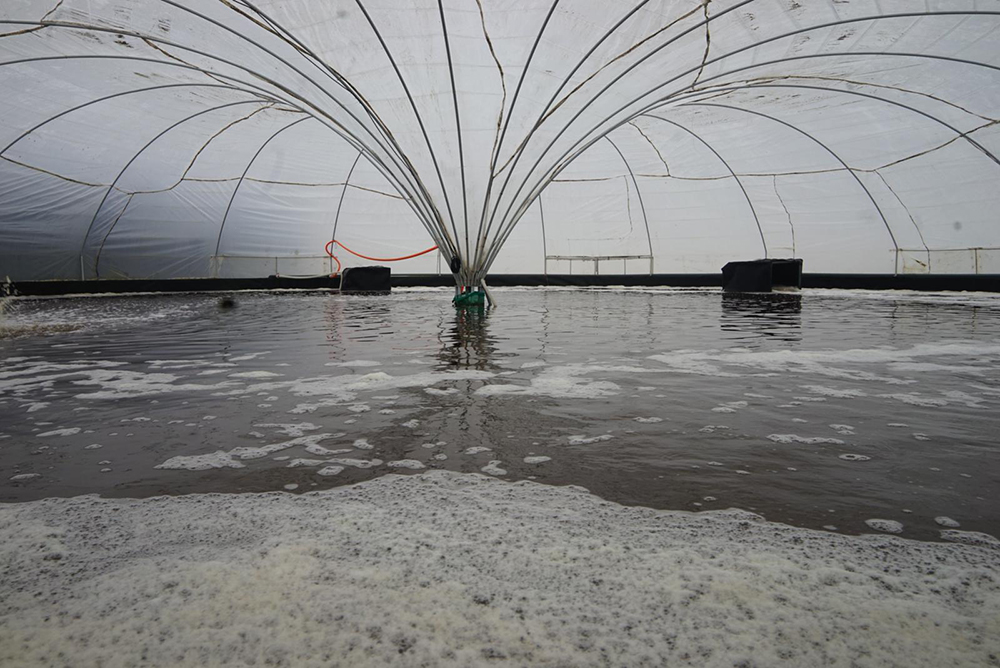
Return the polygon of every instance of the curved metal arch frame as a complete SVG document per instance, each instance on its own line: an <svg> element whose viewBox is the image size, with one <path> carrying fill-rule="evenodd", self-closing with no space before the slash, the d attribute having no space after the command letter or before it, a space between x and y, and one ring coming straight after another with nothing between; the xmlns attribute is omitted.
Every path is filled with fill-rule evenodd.
<svg viewBox="0 0 1000 668"><path fill-rule="evenodd" d="M469 238L468 201L464 152L462 137L462 126L455 82L454 69L444 9L442 0L438 0L438 5L449 75L452 91L452 98L454 110L457 142L461 179L462 191L463 215L465 238L466 262L462 264L467 266L470 255ZM467 282L466 266L463 266L460 274Z"/></svg>
<svg viewBox="0 0 1000 668"><path fill-rule="evenodd" d="M103 54L85 54L83 55L69 55L36 57L0 62L0 67L32 62L52 62L64 60L124 60L142 62L179 68L202 73L237 82L250 88L267 93L264 89L231 76L212 72L189 64L135 56ZM273 96L301 113L306 113L316 118L329 130L340 137L355 149L363 152L368 160L389 182L399 186L397 179L378 157L372 154L367 146L349 134L340 130L338 124L324 114L317 116L290 101L279 96ZM440 245L448 246L431 223L417 207L418 201L406 196L405 200L429 234ZM405 188L397 187L399 191L406 192Z"/></svg>
<svg viewBox="0 0 1000 668"><path fill-rule="evenodd" d="M806 27L762 40L708 60L702 65L690 69L650 89L617 109L583 135L584 139L580 140L555 161L555 166L548 171L557 170L558 164L588 137L621 112L654 92L711 64L768 43L812 31L854 23L904 18L921 18L947 16L970 16L977 15L1000 16L1000 11L949 11L945 12L905 13L877 16L858 17ZM892 52L850 52L846 53L816 54L789 57L743 67L705 79L701 83L744 70L771 64L806 58L865 56L891 56L925 58L949 61L984 67L1000 71L1000 67L981 62L936 55ZM506 219L516 200L545 155L583 112L604 92L645 60L645 57L623 72L583 106L563 127L544 149L528 172L504 213ZM644 112L649 108L641 110L600 135L602 136ZM532 193L538 189L538 183L545 183L555 176L543 175L532 189ZM599 135L584 146L584 150L600 139ZM743 6L746 2L726 9L726 13ZM514 223L522 215L523 211L512 217ZM715 20L725 14L721 13L710 18ZM534 197L530 197L525 199L529 206ZM667 47L672 42L668 42L657 49ZM658 100L658 104L671 96ZM497 239L505 233L499 231ZM681 91L675 91L674 96Z"/></svg>
<svg viewBox="0 0 1000 668"><path fill-rule="evenodd" d="M893 245L895 256L893 275L898 274L898 259L900 248L889 223L876 199L850 166L834 151L811 134L794 125L776 117L756 111L731 106L705 102L683 103L681 106L701 106L721 108L748 113L779 123L803 135L825 150L840 163L855 180L863 190L871 202L882 221Z"/></svg>
<svg viewBox="0 0 1000 668"><path fill-rule="evenodd" d="M631 65L606 85L581 107L546 147L529 171L513 196L504 213L502 218L506 219L529 178L534 172L543 157L583 112L610 88L641 64L680 39L709 24L750 3L755 0L743 0L738 3L721 11L720 13L702 20L681 32L654 49ZM491 214L486 234L488 234L500 205L501 200L513 173L515 167L527 144L523 142L519 149L497 197L497 201ZM500 238L505 223L501 222L495 240Z"/></svg>
<svg viewBox="0 0 1000 668"><path fill-rule="evenodd" d="M485 239L492 224L492 215L487 226L486 235L483 234L483 224L486 220L486 211L492 192L493 183L495 179L494 171L503 145L514 109L528 71L542 37L560 1L554 0L549 9L536 37L523 68L511 100L511 104L502 129L497 141L495 150L490 162L490 174L484 199L480 220L480 230L477 236L477 242L476 263L480 264L485 247ZM649 0L644 0L641 4L645 4Z"/></svg>
<svg viewBox="0 0 1000 668"><path fill-rule="evenodd" d="M87 241L98 217L111 193L115 188L120 179L139 156L156 141L176 127L202 115L223 109L244 104L264 104L259 100L248 100L216 106L201 110L182 119L169 126L156 135L139 150L123 167L106 191L99 204L85 233L80 250L81 266L82 270ZM106 242L117 223L117 219L104 236L95 259L94 269L96 278L100 278L99 267L100 257ZM84 274L80 279L86 279Z"/></svg>
<svg viewBox="0 0 1000 668"><path fill-rule="evenodd" d="M4 20L0 23L19 25L33 25L74 30L84 30L125 35L181 49L225 64L245 72L262 80L289 95L331 121L361 145L367 146L361 139L355 136L327 113L305 98L266 76L245 66L212 54L168 40L131 31L61 22L43 21ZM362 128L388 156L406 179L420 180L410 164L406 169L399 164L398 156L381 145L369 128L328 91L302 72L297 68L264 47L251 42L256 46L297 73L326 95ZM427 197L427 201L422 201L397 182L401 191L407 193L412 200L419 201L432 211L436 210L425 188L419 188ZM234 79L229 76L188 65L190 69L221 78ZM191 10L187 11L246 39L234 31ZM129 57L131 59L166 64L182 65L182 63L171 63L167 61ZM124 56L104 56L95 54L81 57L98 58L127 58ZM9 61L11 64L28 60L44 60L44 58ZM170 0L159 0L166 3Z"/></svg>
<svg viewBox="0 0 1000 668"><path fill-rule="evenodd" d="M460 255L458 241L459 237L450 201L437 158L428 135L422 118L418 110L413 97L405 80L402 75L396 62L384 39L361 0L355 1L365 17L388 59L402 87L419 126L439 180L454 234L453 255ZM445 232L443 219L438 211L438 219Z"/></svg>
<svg viewBox="0 0 1000 668"><path fill-rule="evenodd" d="M729 164L713 146L699 135L685 126L671 120L651 114L646 114L647 117L656 119L674 126L690 135L696 139L714 154L734 179L739 187L750 210L759 233L764 253L765 258L769 257L769 253L766 241L759 218L753 203L742 181Z"/></svg>
<svg viewBox="0 0 1000 668"><path fill-rule="evenodd" d="M350 181L361 157L360 151L352 164L345 181L339 200L331 233L331 243L336 239L336 234L339 224L339 220L342 207L347 191L350 185Z"/></svg>
<svg viewBox="0 0 1000 668"><path fill-rule="evenodd" d="M554 178L574 159L604 136L618 127L654 108L663 106L672 101L672 96L678 95L679 91L655 101L626 118L612 128L587 141L582 140L576 144L579 148L571 148L563 153L546 175L537 180L532 192L538 192ZM743 69L805 58L874 56L886 56L942 60L1000 71L1000 67L980 62L926 54L874 52L852 52L850 53L816 54L805 56L795 56L750 66ZM648 93L621 107L592 128L584 137L591 135L603 125L629 106L648 94ZM516 224L526 207L523 203L518 213L510 219ZM728 72L708 78L702 82L732 74ZM533 197L523 200L529 206ZM533 171L541 161L540 157L531 171ZM508 231L512 223L508 223ZM510 234L506 230L503 235ZM527 184L527 178L522 186ZM698 91L699 95L705 91ZM568 156L568 160L561 162ZM1000 15L1000 12L991 13Z"/></svg>
<svg viewBox="0 0 1000 668"><path fill-rule="evenodd" d="M941 125L955 133L958 138L964 139L980 151L993 162L1000 166L1000 159L992 152L970 136L977 128L964 132L947 122L932 114L898 101L859 91L810 85L794 84L761 83L757 84L743 84L714 88L699 92L707 95L762 88L780 88L803 89L850 95L874 100L899 107L922 116ZM673 98L670 102L680 99L689 99L693 94ZM912 91L905 91L910 94L919 95L919 93Z"/></svg>
<svg viewBox="0 0 1000 668"><path fill-rule="evenodd" d="M306 120L315 119L311 115L304 118L298 119L282 127L269 136L261 145L254 154L243 171L230 198L220 225L215 252L213 257L218 258L220 250L222 238L227 220L233 204L241 186L247 174L255 162L257 158L270 142L285 131Z"/></svg>
<svg viewBox="0 0 1000 668"><path fill-rule="evenodd" d="M638 184L633 171L625 156L610 137L605 134L605 138L619 156L628 171L636 191L640 206L647 238L648 248L650 256L650 272L652 275L653 249L649 224L640 188Z"/></svg>
<svg viewBox="0 0 1000 668"><path fill-rule="evenodd" d="M49 123L70 114L95 104L128 95L159 90L186 87L194 87L217 88L242 92L256 95L265 101L276 103L280 101L232 85L200 83L179 83L175 84L166 84L122 91L86 102L62 111L44 120L21 134L0 151L0 155L4 154L20 141Z"/></svg>
<svg viewBox="0 0 1000 668"><path fill-rule="evenodd" d="M381 121L377 117L368 104L352 85L337 72L324 63L325 69L337 75L332 79L352 95L356 102L358 102L386 140L389 141L399 153L394 157L393 153L379 143L372 132L339 101L324 88L297 68L293 66L285 60L265 47L255 42L236 30L189 8L179 4L173 0L158 0L164 3L210 23L232 34L258 48L293 70L314 85L339 106L373 138L379 146L393 161L396 166L411 185L424 195L426 199L421 203L428 208L428 212L434 212L428 218L432 220L436 219L440 221L440 213L434 204L433 200L413 166L403 152L401 147L397 144L391 134ZM447 192L444 188L443 181L431 146L425 132L424 135L428 145L428 149L431 154L447 201ZM310 51L304 48L298 40L291 40L294 47L298 49L301 54L303 49L318 62L324 62ZM378 36L381 43L381 37L374 25L369 19L371 26ZM259 15L268 16L255 7L253 8ZM414 193L407 193L412 199L417 199ZM405 168L400 165L396 158L406 164ZM176 45L180 48L194 51L187 47ZM277 86L283 90L285 89L274 82L270 82ZM308 58L306 60L317 66L317 64ZM269 23L273 22L272 18L266 17ZM367 13L362 6L362 10L367 18ZM362 140L356 139L359 143L363 144ZM454 244L457 249L457 237ZM357 0L360 7L361 5L361 0ZM405 90L406 87L405 82L402 82ZM407 88L406 93L409 98L409 92ZM412 96L410 98L411 104L413 104ZM387 55L392 59L387 50ZM221 63L226 61L219 59ZM416 114L416 109L414 104L414 111ZM392 66L396 67L394 61ZM448 230L444 230L446 235Z"/></svg>

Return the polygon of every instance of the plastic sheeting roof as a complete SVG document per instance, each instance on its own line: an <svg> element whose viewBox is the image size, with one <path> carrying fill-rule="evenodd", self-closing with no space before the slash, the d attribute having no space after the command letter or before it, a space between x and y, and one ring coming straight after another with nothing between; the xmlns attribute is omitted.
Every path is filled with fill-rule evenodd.
<svg viewBox="0 0 1000 668"><path fill-rule="evenodd" d="M886 273L1000 273L1000 129L1000 0L339 0L4 0L0 12L0 270L16 280L47 278L230 276L321 273L329 268L322 246L333 237L371 255L403 255L436 243L442 253L406 261L397 271L446 272L453 255L462 258L461 282L472 286L489 271L630 273L715 271L729 259L803 256L808 271Z"/></svg>

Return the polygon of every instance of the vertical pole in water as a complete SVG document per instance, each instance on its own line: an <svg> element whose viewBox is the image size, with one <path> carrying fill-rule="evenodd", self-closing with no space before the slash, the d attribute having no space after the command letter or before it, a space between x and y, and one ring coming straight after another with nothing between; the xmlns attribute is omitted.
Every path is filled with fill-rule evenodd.
<svg viewBox="0 0 1000 668"><path fill-rule="evenodd" d="M486 283L485 279L480 280L480 286L485 294L490 306L496 306L497 303Z"/></svg>
<svg viewBox="0 0 1000 668"><path fill-rule="evenodd" d="M85 280L84 260L84 256L81 252L80 258L81 280L81 281Z"/></svg>

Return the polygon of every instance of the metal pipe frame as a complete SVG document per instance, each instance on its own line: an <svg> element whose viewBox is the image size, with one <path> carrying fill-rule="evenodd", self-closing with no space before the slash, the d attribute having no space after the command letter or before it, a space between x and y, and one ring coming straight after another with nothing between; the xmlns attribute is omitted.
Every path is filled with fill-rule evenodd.
<svg viewBox="0 0 1000 668"><path fill-rule="evenodd" d="M947 16L968 16L975 15L1000 16L1000 11L945 11L943 12L901 13L886 15L858 17L820 24L799 29L765 39L708 60L652 88L620 107L584 134L582 138L555 161L555 166L539 179L530 192L539 190L538 183L546 183L556 176L550 172L559 169L558 164L571 152L575 157L607 133L642 113L638 112L615 125L584 145L582 149L574 153L575 147L586 141L588 137L624 110L656 91L711 64L765 44L816 30L856 23L903 18L921 18ZM1000 71L1000 67L981 62L936 55L889 52L847 52L830 54L812 54L789 57L747 66L705 79L702 83L752 68L806 58L816 58L858 56L889 56L933 59L984 67ZM569 120L538 157L515 194L503 217L507 220L514 203L545 155L583 112L609 88L640 64L642 59L623 72L594 96ZM524 214L522 210L509 219L514 223ZM504 236L504 232L498 232L497 241ZM726 12L738 8L741 4L727 9ZM526 197L525 201L530 203L534 197ZM720 13L711 19L716 19L724 15ZM663 48L672 42L668 43L657 48Z"/></svg>
<svg viewBox="0 0 1000 668"><path fill-rule="evenodd" d="M221 242L226 223L233 204L241 186L247 174L259 155L270 142L286 130L302 122L310 119L315 120L313 116L308 116L287 124L269 136L261 145L254 154L243 171L230 198L220 225L214 257L218 259L220 252ZM218 278L218 267L216 267L216 278Z"/></svg>
<svg viewBox="0 0 1000 668"><path fill-rule="evenodd" d="M641 190L629 163L621 151L609 136L605 135L605 138L619 156L626 167L628 171L636 191L640 206L647 238L650 260L650 274L653 274L653 250L648 219L641 194Z"/></svg>
<svg viewBox="0 0 1000 668"><path fill-rule="evenodd" d="M759 218L752 201L747 192L744 185L739 177L727 162L713 146L696 133L685 126L662 117L651 114L647 114L648 117L656 119L669 124L685 132L697 140L715 155L734 179L738 185L749 207L760 236L764 253L766 259L769 255L766 241Z"/></svg>

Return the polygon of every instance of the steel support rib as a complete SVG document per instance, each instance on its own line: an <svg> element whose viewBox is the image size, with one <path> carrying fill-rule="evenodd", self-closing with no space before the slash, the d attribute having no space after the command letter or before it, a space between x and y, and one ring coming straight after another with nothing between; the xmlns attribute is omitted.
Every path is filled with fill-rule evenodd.
<svg viewBox="0 0 1000 668"><path fill-rule="evenodd" d="M856 174L839 155L822 142L806 131L781 119L756 111L714 103L700 102L683 103L683 106L699 106L719 108L748 113L776 122L795 131L809 139L822 148L841 164L846 171L852 176L867 196L881 219L888 233L897 257L900 249L898 243L884 214L873 195ZM897 273L898 268L894 265L893 274Z"/></svg>
<svg viewBox="0 0 1000 668"><path fill-rule="evenodd" d="M605 138L619 156L626 167L628 171L636 191L640 206L647 238L649 253L651 260L650 269L650 274L653 273L652 268L653 246L652 248L651 236L648 219L642 198L641 191L633 172L627 160L621 151L609 136L605 135Z"/></svg>
<svg viewBox="0 0 1000 668"><path fill-rule="evenodd" d="M226 208L220 227L217 240L214 257L216 261L215 274L218 279L218 259L221 245L221 241L228 217L237 194L247 174L259 155L270 142L286 130L306 120L315 119L309 115L308 117L299 119L282 127L268 137L261 145L254 154L243 171L234 189Z"/></svg>
<svg viewBox="0 0 1000 668"><path fill-rule="evenodd" d="M0 67L35 62L55 62L65 60L122 60L147 63L177 68L207 74L239 83L269 96L270 92L260 87L231 76L212 72L189 64L135 56L94 54L34 57L0 62ZM325 114L317 115L276 94L274 98L300 112L309 114L318 120L330 131L337 135L354 148L365 153L367 159L399 192L409 194L405 187L400 184L396 176L383 163L379 157L373 154L368 146L358 140ZM406 197L404 199L433 239L441 245L445 245L437 231L429 222L433 219L424 211L418 210L417 205L421 201Z"/></svg>
<svg viewBox="0 0 1000 668"><path fill-rule="evenodd" d="M484 231L483 224L486 220L486 210L488 206L495 176L494 172L516 103L524 81L538 46L550 20L558 5L560 0L553 0L533 44L520 76L512 98L510 108L505 118L503 127L498 138L494 154L491 158L490 172L481 215L479 233L477 237L477 264L481 263L487 237L493 220L492 216Z"/></svg>
<svg viewBox="0 0 1000 668"><path fill-rule="evenodd" d="M585 139L614 117L643 98L664 87L721 60L774 41L820 29L861 22L900 18L983 15L1000 17L1000 12L994 11L976 12L961 11L908 13L874 16L858 17L807 27L762 40L708 60L648 90L620 107L584 134ZM1000 67L979 62L944 56L891 52L848 52L828 54L812 54L785 58L747 66L705 79L702 83L740 71L775 63L807 58L858 56L890 56L934 59L983 67L1000 71ZM541 153L513 197L503 218L507 218L514 203L543 158L569 127L600 95L643 61L639 60L587 102L567 123ZM558 164L585 140L581 139L558 159L549 172L559 169ZM576 156L614 128L610 128L586 144L573 155ZM545 183L554 176L546 174L536 183L531 192L538 191L538 183ZM621 121L620 125L646 111L648 107ZM515 223L523 213L523 209L511 218ZM742 6L741 4L726 9L724 13ZM710 19L716 19L724 14L718 14ZM528 197L525 201L529 204L533 197ZM672 42L668 42L657 49L663 48Z"/></svg>
<svg viewBox="0 0 1000 668"><path fill-rule="evenodd" d="M444 10L442 0L438 0L438 5L443 37L452 92L455 119L457 143L461 178L466 258L466 262L461 271L464 276L465 285L471 285L468 264L471 260L469 239L468 202L461 121L456 89L453 64Z"/></svg>
<svg viewBox="0 0 1000 668"><path fill-rule="evenodd" d="M452 245L455 255L460 255L458 245L458 233L448 194L433 147L420 114L407 84L401 73L397 64L382 36L361 0L356 0L356 3L368 22L388 59L404 91L422 134L440 183L454 234L454 241ZM448 235L439 211L437 219L440 223L443 232Z"/></svg>
<svg viewBox="0 0 1000 668"><path fill-rule="evenodd" d="M120 179L137 158L148 148L160 138L176 127L205 114L222 109L245 104L263 104L258 100L249 100L225 104L201 110L178 121L169 126L156 135L128 160L106 191L99 204L86 231L80 250L81 264L83 259L89 236L104 205ZM115 227L114 223L104 237L95 259L95 277L99 278L99 264L101 252L107 239Z"/></svg>
<svg viewBox="0 0 1000 668"><path fill-rule="evenodd" d="M686 100L701 94L723 93L762 88L778 88L805 89L856 96L874 100L899 107L922 116L939 124L955 133L958 138L963 138L1000 167L1000 161L995 154L973 139L968 133L978 128L964 132L934 115L901 102L858 91L808 85L788 84L760 83L758 84L746 84L720 87L672 98L668 102L674 102L680 100ZM911 94L919 94L912 91L905 91Z"/></svg>
<svg viewBox="0 0 1000 668"><path fill-rule="evenodd" d="M545 156L555 143L583 113L586 109L598 99L610 88L641 64L672 44L681 38L747 4L755 0L743 0L713 16L705 19L685 30L654 49L627 68L599 91L579 109L546 147L532 166L508 205L503 215L496 239L498 240L503 233L504 225L503 221L507 219L518 197L523 190L528 179L538 166L541 160ZM497 205L491 215L491 225L492 218L496 213L507 184L513 172L514 166L512 165L504 184L497 198ZM523 211L514 216L515 221L522 215ZM528 198L529 203L534 198Z"/></svg>
<svg viewBox="0 0 1000 668"><path fill-rule="evenodd" d="M0 150L0 156L10 149L21 140L49 123L69 114L95 104L128 95L152 91L184 87L195 87L218 88L243 92L261 97L257 92L231 85L199 83L180 83L176 84L166 84L123 91L95 99L78 105L65 110L40 122L11 141L7 146ZM278 100L267 98L261 98L265 101L277 103Z"/></svg>
<svg viewBox="0 0 1000 668"><path fill-rule="evenodd" d="M874 52L851 52L851 53L817 54L802 56L795 56L745 67L708 78L702 81L707 81L739 71L771 64L806 58L869 56L901 57L922 59L941 60L1000 71L1000 67L980 62L926 54ZM564 152L545 176L537 180L531 192L539 192L550 180L558 175L564 168L584 151L602 138L606 134L615 128L612 128L587 141L582 140L576 144L580 148L571 148ZM621 121L616 127L644 114L654 108L664 106L678 93L659 99ZM600 122L583 136L588 137L619 113L647 95L647 93L624 105ZM528 197L518 213L510 219L515 223L519 219L527 205L532 201L534 197ZM697 67L658 87L662 87L681 77L696 71ZM539 157L529 174L533 172L541 161ZM527 183L527 178L522 185L522 189ZM993 12L989 14L1000 14L1000 12ZM703 90L695 94L704 94Z"/></svg>
<svg viewBox="0 0 1000 668"><path fill-rule="evenodd" d="M397 144L382 122L378 120L371 108L349 81L327 65L326 69L337 75L332 79L349 92L356 102L364 109L367 116L371 119L385 139L399 152L395 155L379 142L373 133L351 112L335 97L310 77L273 52L230 27L223 24L218 21L177 3L172 0L158 0L164 3L186 12L191 15L197 17L230 33L256 47L292 69L310 82L350 116L375 142L390 158L411 186L423 194L426 199L423 204L428 210L428 215L431 220L440 219L439 213L430 195L416 171L403 152L401 147ZM293 39L292 46L300 51L303 55L307 54L314 57L318 61L323 62L297 41ZM415 193L408 193L405 188L399 189L402 194L407 194L411 198L419 201ZM254 7L254 11L263 16L267 15ZM428 143L428 147L433 156L433 150ZM406 164L404 168L399 161ZM268 16L268 22L272 22ZM315 62L309 61L315 66ZM375 29L373 23L371 28Z"/></svg>
<svg viewBox="0 0 1000 668"><path fill-rule="evenodd" d="M340 123L310 101L279 83L260 73L247 67L207 52L157 37L131 31L70 23L43 21L2 20L0 23L20 25L34 25L75 30L84 30L125 35L180 49L211 59L238 69L258 78L302 103L320 115L327 118L346 133L351 135L357 142L370 150L362 140L351 133ZM290 68L311 83L337 105L373 139L375 144L385 153L406 178L418 178L410 167L409 171L399 164L398 157L381 144L368 127L328 91L298 69L266 48L250 42ZM94 58L118 58L167 64L185 65L190 69L213 76L233 80L233 77L224 75L181 63L171 63L162 60L120 56L106 56L95 54L81 57ZM395 181L400 191L416 201L421 201L398 181L398 176L394 175L391 180ZM187 11L229 31L234 32L229 28L189 10ZM422 204L433 209L433 203L430 199ZM23 62L27 60L44 60L45 58L25 59L10 62ZM72 56L59 56L58 58L69 58Z"/></svg>
<svg viewBox="0 0 1000 668"><path fill-rule="evenodd" d="M761 239L765 259L769 255L764 233L754 206L741 180L729 164L719 153L713 146L696 133L688 128L676 122L651 114L647 114L647 116L669 124L685 132L697 140L712 152L725 167L726 169L735 180L741 190L753 217Z"/></svg>
<svg viewBox="0 0 1000 668"><path fill-rule="evenodd" d="M342 209L343 202L350 184L350 180L361 157L361 153L359 152L350 169L346 178L338 203L331 234L331 242L336 239L336 233L339 223L340 214Z"/></svg>

